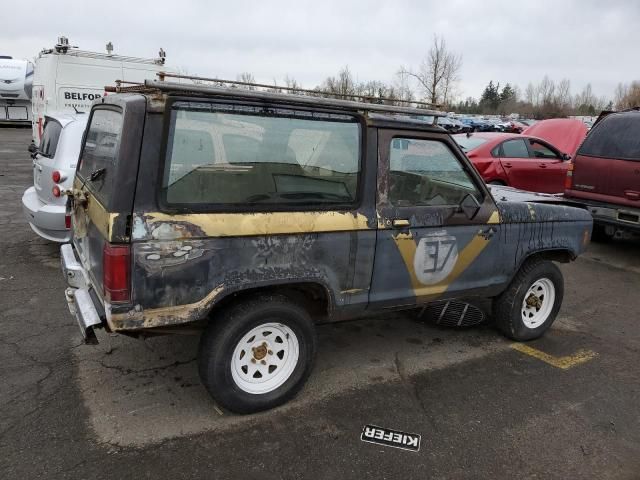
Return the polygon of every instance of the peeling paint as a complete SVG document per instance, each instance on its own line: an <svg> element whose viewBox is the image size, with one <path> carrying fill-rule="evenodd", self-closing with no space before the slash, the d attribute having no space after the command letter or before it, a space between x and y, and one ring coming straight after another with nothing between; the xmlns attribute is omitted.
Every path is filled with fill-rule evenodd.
<svg viewBox="0 0 640 480"><path fill-rule="evenodd" d="M340 212L334 211L316 212L280 212L258 213L200 213L172 215L163 213L146 213L141 216L147 230L155 238L207 237L211 238L287 234L296 234L366 230L370 229L366 216L360 213Z"/></svg>

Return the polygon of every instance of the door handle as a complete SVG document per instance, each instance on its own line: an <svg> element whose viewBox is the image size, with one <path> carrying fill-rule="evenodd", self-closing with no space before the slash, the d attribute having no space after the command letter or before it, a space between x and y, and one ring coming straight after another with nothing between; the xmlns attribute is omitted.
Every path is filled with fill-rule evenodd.
<svg viewBox="0 0 640 480"><path fill-rule="evenodd" d="M503 166L507 168L511 168L512 166L512 164L510 163L504 163Z"/></svg>
<svg viewBox="0 0 640 480"><path fill-rule="evenodd" d="M547 168L547 165L545 164L539 164L539 166L538 164L539 168Z"/></svg>
<svg viewBox="0 0 640 480"><path fill-rule="evenodd" d="M495 227L490 227L484 230L480 230L479 235L483 237L488 240L489 239L498 231Z"/></svg>
<svg viewBox="0 0 640 480"><path fill-rule="evenodd" d="M408 219L394 219L392 223L393 227L398 228L406 228L410 227L410 223Z"/></svg>

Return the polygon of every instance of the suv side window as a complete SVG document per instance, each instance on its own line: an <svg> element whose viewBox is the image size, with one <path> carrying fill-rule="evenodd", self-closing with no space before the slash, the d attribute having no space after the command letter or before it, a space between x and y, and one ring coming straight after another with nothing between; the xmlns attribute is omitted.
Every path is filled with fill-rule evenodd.
<svg viewBox="0 0 640 480"><path fill-rule="evenodd" d="M529 158L529 152L525 143L523 139L517 139L511 140L502 143L502 147L503 157L510 158Z"/></svg>
<svg viewBox="0 0 640 480"><path fill-rule="evenodd" d="M314 113L274 108L207 104L191 102L175 102L172 107L162 195L167 204L197 206L206 209L211 206L242 206L252 209L259 209L268 205L289 206L350 205L356 202L360 167L360 147L361 137L359 120L351 115Z"/></svg>
<svg viewBox="0 0 640 480"><path fill-rule="evenodd" d="M93 174L95 179L88 182L92 190L104 205L109 200L112 191L122 126L122 112L102 108L93 110L80 158L78 173L83 179L89 180Z"/></svg>
<svg viewBox="0 0 640 480"><path fill-rule="evenodd" d="M445 143L439 141L422 139L395 138L391 143L390 152L390 176L389 199L392 205L401 207L416 206L435 206L458 205L466 195L473 194L480 203L483 197L474 184L471 178L454 154Z"/></svg>

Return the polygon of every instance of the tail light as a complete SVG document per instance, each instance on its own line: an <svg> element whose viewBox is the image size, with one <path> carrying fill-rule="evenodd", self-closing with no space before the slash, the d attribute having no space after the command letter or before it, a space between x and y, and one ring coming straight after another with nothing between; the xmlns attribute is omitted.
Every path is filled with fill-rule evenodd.
<svg viewBox="0 0 640 480"><path fill-rule="evenodd" d="M573 176L574 164L572 161L568 166L567 173L565 179L565 183L564 185L565 189L571 189L572 187Z"/></svg>
<svg viewBox="0 0 640 480"><path fill-rule="evenodd" d="M52 179L54 183L59 183L63 181L67 178L65 174L57 170L52 172Z"/></svg>
<svg viewBox="0 0 640 480"><path fill-rule="evenodd" d="M106 243L103 250L103 285L105 300L111 302L126 302L130 300L130 245L114 245Z"/></svg>
<svg viewBox="0 0 640 480"><path fill-rule="evenodd" d="M66 229L70 229L71 227L71 215L67 214L65 216L65 227Z"/></svg>
<svg viewBox="0 0 640 480"><path fill-rule="evenodd" d="M61 191L59 186L58 185L54 185L54 186L52 189L52 193L54 197L60 197L61 195Z"/></svg>

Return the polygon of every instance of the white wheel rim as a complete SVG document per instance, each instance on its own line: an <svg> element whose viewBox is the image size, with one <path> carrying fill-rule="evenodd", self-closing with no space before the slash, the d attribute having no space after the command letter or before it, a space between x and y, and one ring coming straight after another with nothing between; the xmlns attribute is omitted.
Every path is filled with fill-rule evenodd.
<svg viewBox="0 0 640 480"><path fill-rule="evenodd" d="M290 377L298 362L299 356L299 342L293 330L287 326L279 323L266 323L252 329L242 337L234 350L231 365L232 377L237 386L245 392L251 394L265 394L278 388Z"/></svg>
<svg viewBox="0 0 640 480"><path fill-rule="evenodd" d="M534 282L529 288L524 298L521 309L521 314L524 325L530 329L534 329L542 325L548 318L552 310L555 303L555 287L552 281L546 278L542 278Z"/></svg>

